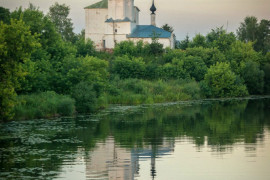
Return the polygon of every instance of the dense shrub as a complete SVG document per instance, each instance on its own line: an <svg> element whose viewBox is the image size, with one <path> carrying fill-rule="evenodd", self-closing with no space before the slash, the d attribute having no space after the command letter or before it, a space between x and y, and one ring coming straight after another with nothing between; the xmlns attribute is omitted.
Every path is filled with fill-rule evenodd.
<svg viewBox="0 0 270 180"><path fill-rule="evenodd" d="M73 87L71 91L71 95L76 101L76 110L81 113L90 113L96 110L97 108L97 97L96 92L93 87L94 86L90 84L87 82L81 82L74 87Z"/></svg>
<svg viewBox="0 0 270 180"><path fill-rule="evenodd" d="M183 67L187 72L190 76L190 77L195 78L196 81L201 81L204 77L207 71L207 67L204 62L200 57L195 57L189 56L183 59Z"/></svg>
<svg viewBox="0 0 270 180"><path fill-rule="evenodd" d="M145 76L145 71L146 67L144 62L142 58L138 58L132 57L134 58L130 58L127 56L123 56L121 57L116 57L116 58L112 63L112 73L118 74L120 77L121 78L144 78Z"/></svg>
<svg viewBox="0 0 270 180"><path fill-rule="evenodd" d="M243 78L250 94L262 94L264 91L264 72L261 70L260 69L259 64L255 62L249 61L250 62L246 62L243 66L244 66L241 71L241 75Z"/></svg>
<svg viewBox="0 0 270 180"><path fill-rule="evenodd" d="M216 65L212 66L209 68L204 80L204 88L206 96L211 97L233 97L244 96L248 95L248 92L245 85L243 85L239 79L237 77L232 71L229 63L217 63Z"/></svg>
<svg viewBox="0 0 270 180"><path fill-rule="evenodd" d="M166 63L172 63L172 62L174 58L181 59L185 57L186 56L186 52L182 50L178 49L170 49L168 52L163 54L163 61Z"/></svg>

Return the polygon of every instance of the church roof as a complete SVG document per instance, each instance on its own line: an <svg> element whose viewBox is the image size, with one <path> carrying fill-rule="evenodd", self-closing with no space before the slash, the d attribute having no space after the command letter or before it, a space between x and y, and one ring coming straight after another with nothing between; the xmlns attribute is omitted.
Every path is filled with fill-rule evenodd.
<svg viewBox="0 0 270 180"><path fill-rule="evenodd" d="M103 0L101 1L96 3L89 6L85 7L85 9L91 9L104 8L108 8L108 0Z"/></svg>
<svg viewBox="0 0 270 180"><path fill-rule="evenodd" d="M158 38L170 38L171 36L171 32L166 31L162 29L152 25L137 25L136 29L129 35L128 34L128 38L152 38L153 36L154 31L157 34Z"/></svg>

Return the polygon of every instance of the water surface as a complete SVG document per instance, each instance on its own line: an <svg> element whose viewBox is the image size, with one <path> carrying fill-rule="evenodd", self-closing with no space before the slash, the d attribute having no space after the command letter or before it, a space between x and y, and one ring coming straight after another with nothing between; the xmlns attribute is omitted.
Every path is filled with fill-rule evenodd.
<svg viewBox="0 0 270 180"><path fill-rule="evenodd" d="M256 179L268 180L270 176L270 98L246 99L210 100L138 106L112 107L97 114L89 116L82 116L75 118L62 118L51 120L34 120L4 123L0 125L0 179L73 179L131 179L144 180L157 179L161 180L196 179L252 180Z"/></svg>

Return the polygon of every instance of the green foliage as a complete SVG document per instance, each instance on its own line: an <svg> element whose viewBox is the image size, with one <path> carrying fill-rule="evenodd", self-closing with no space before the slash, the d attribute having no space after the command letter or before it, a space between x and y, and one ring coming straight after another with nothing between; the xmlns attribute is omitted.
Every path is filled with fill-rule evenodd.
<svg viewBox="0 0 270 180"><path fill-rule="evenodd" d="M97 96L96 92L93 87L93 85L88 82L80 82L80 83L73 87L71 91L71 95L76 101L76 110L81 113L90 113L96 110L97 108Z"/></svg>
<svg viewBox="0 0 270 180"><path fill-rule="evenodd" d="M264 89L265 94L270 94L270 63L265 64L262 68L262 71L263 69L265 75L264 79L265 87L265 91Z"/></svg>
<svg viewBox="0 0 270 180"><path fill-rule="evenodd" d="M189 37L187 34L186 37L184 40L180 41L179 48L179 49L186 50L188 47L190 42Z"/></svg>
<svg viewBox="0 0 270 180"><path fill-rule="evenodd" d="M52 91L47 91L49 92L36 93L29 95L21 95L17 97L17 104L15 107L15 115L16 119L26 119L45 118L43 117L49 118L61 115L62 116L70 116L74 114L75 112L75 101L68 96L60 95L59 95Z"/></svg>
<svg viewBox="0 0 270 180"><path fill-rule="evenodd" d="M76 85L80 82L86 82L90 84L95 88L97 95L99 95L101 91L105 88L106 84L107 84L108 76L109 75L107 69L109 64L105 61L91 56L85 56L87 57L75 59L71 58L66 59L66 66L63 66L63 70L62 74L66 74L66 82L67 87L66 91L68 92L69 87L73 87Z"/></svg>
<svg viewBox="0 0 270 180"><path fill-rule="evenodd" d="M193 48L187 48L186 51L185 50L187 56L200 57L204 62L208 68L212 65L213 65L217 62L224 62L225 60L226 59L224 54L220 52L217 48L210 48L197 47Z"/></svg>
<svg viewBox="0 0 270 180"><path fill-rule="evenodd" d="M10 13L9 9L8 9L1 7L0 8L0 23L1 21L6 24L10 23Z"/></svg>
<svg viewBox="0 0 270 180"><path fill-rule="evenodd" d="M75 35L73 31L73 23L72 23L70 18L68 18L70 11L70 7L65 5L66 4L58 4L57 2L52 6L50 7L49 12L49 16L52 21L55 25L57 30L61 35L63 39L67 41L74 42L75 40Z"/></svg>
<svg viewBox="0 0 270 180"><path fill-rule="evenodd" d="M132 41L123 41L121 42L116 44L116 47L114 49L114 55L117 56L127 55L128 56L136 56L140 54L142 52L138 52L137 48L134 42Z"/></svg>
<svg viewBox="0 0 270 180"><path fill-rule="evenodd" d="M203 35L199 34L197 34L192 40L189 44L189 47L193 48L196 47L202 47L206 48L207 46L206 39Z"/></svg>
<svg viewBox="0 0 270 180"><path fill-rule="evenodd" d="M95 49L93 41L89 40L85 40L84 38L80 38L75 44L77 51L77 52L76 56L78 57L83 56L83 57L88 56L93 56L95 53Z"/></svg>
<svg viewBox="0 0 270 180"><path fill-rule="evenodd" d="M168 25L169 24L164 24L161 28L166 31L173 33L174 29L173 27Z"/></svg>
<svg viewBox="0 0 270 180"><path fill-rule="evenodd" d="M236 40L236 36L231 32L232 33L227 33L223 28L224 27L219 28L216 28L214 31L213 28L211 32L207 34L206 39L207 42L209 47L217 48L218 49L222 52L226 52L226 51L230 50L231 46Z"/></svg>
<svg viewBox="0 0 270 180"><path fill-rule="evenodd" d="M166 102L171 102L187 100L200 98L200 88L197 82L190 80L176 80L164 81L160 80L156 81L150 81L135 79L128 79L122 80L118 79L114 79L111 84L108 93L108 102L111 104L125 104L129 105L144 104L148 104Z"/></svg>
<svg viewBox="0 0 270 180"><path fill-rule="evenodd" d="M248 92L245 85L242 84L238 79L236 75L232 71L229 63L218 63L215 65L211 66L208 70L207 74L205 76L203 88L204 92L207 97L233 97L244 96L248 95Z"/></svg>
<svg viewBox="0 0 270 180"><path fill-rule="evenodd" d="M158 42L160 34L159 34L154 31L153 31L151 36L153 37L151 38L152 40L151 44L147 44L146 49L148 48L149 55L155 55L153 56L161 55L164 51L163 46L164 45Z"/></svg>
<svg viewBox="0 0 270 180"><path fill-rule="evenodd" d="M112 73L118 74L122 79L127 78L143 78L145 75L145 71L146 67L144 62L142 58L137 58L133 57L132 59L127 56L124 56L120 57L116 57L114 61L112 63Z"/></svg>
<svg viewBox="0 0 270 180"><path fill-rule="evenodd" d="M202 59L202 58L194 56L189 56L183 59L183 67L190 76L190 77L195 78L196 81L200 81L203 80L204 76L205 75L207 71L207 67Z"/></svg>
<svg viewBox="0 0 270 180"><path fill-rule="evenodd" d="M8 120L12 119L13 115L13 108L16 102L15 101L16 94L15 89L20 87L19 79L24 79L25 73L21 65L29 60L30 56L34 49L39 46L36 35L32 36L28 27L21 21L15 20L11 20L11 25L0 23L0 65L1 69L0 74L0 102L1 102L0 106L1 120Z"/></svg>
<svg viewBox="0 0 270 180"><path fill-rule="evenodd" d="M181 59L185 57L186 56L186 52L182 50L176 49L171 49L169 50L165 53L163 54L163 58L162 58L165 63L172 63L172 62L174 58Z"/></svg>
<svg viewBox="0 0 270 180"><path fill-rule="evenodd" d="M242 76L244 80L246 85L249 92L249 94L254 94L258 95L259 94L263 94L264 90L264 73L260 68L259 64L255 62L249 61L245 63L243 68L241 71L241 78Z"/></svg>
<svg viewBox="0 0 270 180"><path fill-rule="evenodd" d="M264 19L259 23L257 18L253 16L249 16L245 18L244 23L243 21L237 31L237 33L239 40L246 42L250 42L248 41L254 42L254 49L257 51L262 51L265 55L270 49L270 35L269 37L270 31L270 21Z"/></svg>
<svg viewBox="0 0 270 180"><path fill-rule="evenodd" d="M61 94L70 94L75 98L78 112L88 113L106 107L108 103L133 104L149 103L195 99L202 97L201 94L207 97L231 97L247 95L247 88L250 94L261 94L270 92L270 77L269 73L270 55L267 49L269 44L268 37L269 21L263 20L259 24L254 18L242 25L240 29L242 33L243 41L237 41L234 34L226 32L222 27L213 30L205 36L198 34L190 41L188 36L180 44L180 49L163 49L163 45L158 42L159 34L152 32L152 43L148 44L142 42L124 41L117 44L113 54L104 52L97 52L92 41L85 41L85 32L75 35L73 29L71 21L68 17L70 9L65 5L54 4L51 8L48 16L31 4L27 9L18 8L10 14L6 9L0 8L0 17L8 18L1 23L0 36L0 54L1 70L0 75L1 120L13 119L13 108L16 104L16 94L24 94L51 91ZM55 107L55 111L64 112L59 114L64 115L72 111L71 100L67 98ZM172 31L169 26L165 24L164 28ZM17 20L10 20L9 16L11 17ZM255 39L249 35L254 34Z"/></svg>
<svg viewBox="0 0 270 180"><path fill-rule="evenodd" d="M231 64L231 67L234 72L240 75L241 69L244 65L244 63L249 62L249 61L252 62L261 63L259 62L263 60L263 58L262 54L257 52L254 50L251 42L247 43L246 43L239 41L235 41L237 42L233 43L231 49L226 55L229 60Z"/></svg>
<svg viewBox="0 0 270 180"><path fill-rule="evenodd" d="M168 63L162 66L158 69L158 77L161 79L169 80L170 79L184 79L189 78L189 74L188 73L184 67L184 62L179 60L180 59L175 58L172 63Z"/></svg>

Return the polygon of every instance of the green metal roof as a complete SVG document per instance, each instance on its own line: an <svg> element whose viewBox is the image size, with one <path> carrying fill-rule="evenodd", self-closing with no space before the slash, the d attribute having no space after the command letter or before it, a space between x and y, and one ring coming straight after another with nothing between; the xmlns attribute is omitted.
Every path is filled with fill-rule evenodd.
<svg viewBox="0 0 270 180"><path fill-rule="evenodd" d="M85 9L91 9L106 8L107 10L108 6L108 0L103 0L101 1L96 3L89 6L85 7Z"/></svg>

